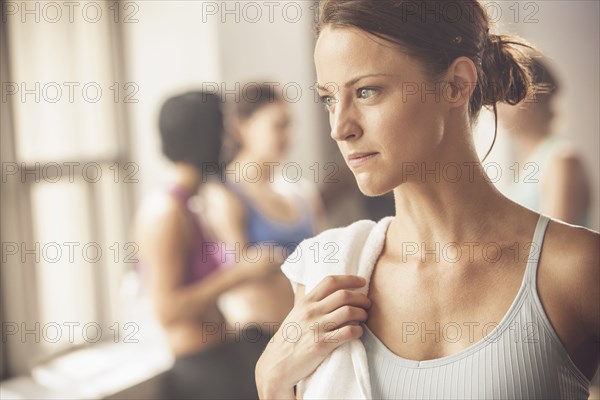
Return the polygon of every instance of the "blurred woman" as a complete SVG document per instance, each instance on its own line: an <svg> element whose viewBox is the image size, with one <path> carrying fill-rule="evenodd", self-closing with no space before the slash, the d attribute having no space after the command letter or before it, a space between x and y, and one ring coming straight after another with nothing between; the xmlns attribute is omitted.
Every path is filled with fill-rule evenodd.
<svg viewBox="0 0 600 400"><path fill-rule="evenodd" d="M291 119L287 104L274 90L272 86L247 84L240 102L231 105L231 134L236 147L234 156L225 169L224 177L226 190L217 190L212 192L211 206L214 211L210 215L218 225L217 235L230 243L231 247L238 246L238 252L244 255L249 246L262 245L264 254L271 252L287 255L303 240L319 232L324 220L321 203L316 190L309 182L302 180L296 183L296 168L293 176L287 177L282 163L289 147ZM220 303L228 321L243 325L251 323L258 325L267 332L273 333L275 324L282 321L293 305L293 293L289 283L283 274L279 273L243 284L223 296Z"/></svg>
<svg viewBox="0 0 600 400"><path fill-rule="evenodd" d="M215 95L199 92L191 92L168 99L160 110L159 124L163 153L173 164L171 182L164 192L147 199L136 218L136 234L140 248L140 268L151 295L156 313L166 333L166 337L176 358L174 366L167 374L163 396L170 398L253 398L257 396L253 376L253 366L260 353L253 342L267 340L258 332L239 332L235 335L223 335L227 325L216 304L221 294L241 284L270 275L279 264L259 260L251 265L240 263L234 268L228 268L223 262L220 243L214 241L211 231L201 214L194 212L191 205L204 181L203 172L216 165L222 142L223 118L220 99Z"/></svg>
<svg viewBox="0 0 600 400"><path fill-rule="evenodd" d="M529 208L556 218L571 224L589 226L590 190L585 169L582 161L568 141L553 133L553 123L555 118L556 96L559 91L559 82L541 55L532 58L532 72L533 80L541 89L534 97L526 99L515 106L504 104L498 108L500 120L511 135L514 143L514 150L518 175L508 194L512 199Z"/></svg>

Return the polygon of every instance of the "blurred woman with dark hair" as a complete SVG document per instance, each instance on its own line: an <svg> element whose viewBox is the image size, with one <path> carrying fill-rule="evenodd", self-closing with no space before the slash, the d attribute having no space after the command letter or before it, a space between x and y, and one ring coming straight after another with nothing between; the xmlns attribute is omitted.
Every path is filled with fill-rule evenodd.
<svg viewBox="0 0 600 400"><path fill-rule="evenodd" d="M222 246L214 238L205 216L209 208L198 214L192 205L205 179L204 173L217 165L222 143L223 121L220 98L212 94L200 92L190 92L167 99L160 112L159 123L163 154L173 163L173 179L166 191L146 200L136 217L136 235L140 248L140 271L149 290L157 316L165 331L167 340L175 356L175 364L166 376L163 396L170 398L255 398L257 395L253 377L253 366L261 352L253 341L266 345L266 338L260 338L260 332L238 332L233 341L225 320L217 306L218 297L237 286L274 273L278 264L264 258L252 264L241 262L232 269L222 256Z"/></svg>
<svg viewBox="0 0 600 400"><path fill-rule="evenodd" d="M541 90L533 96L513 106L504 104L499 107L500 120L511 135L514 143L514 154L520 174L510 188L509 197L526 207L569 223L589 227L590 190L586 172L582 161L573 147L567 140L553 133L553 125L555 118L556 101L560 88L557 78L544 58L540 54L532 57L532 80Z"/></svg>

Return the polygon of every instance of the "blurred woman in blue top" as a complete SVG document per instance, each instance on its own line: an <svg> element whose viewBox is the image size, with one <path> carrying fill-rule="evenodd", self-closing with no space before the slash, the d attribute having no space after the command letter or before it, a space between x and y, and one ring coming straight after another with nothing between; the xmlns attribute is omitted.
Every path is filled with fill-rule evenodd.
<svg viewBox="0 0 600 400"><path fill-rule="evenodd" d="M296 176L287 178L283 173L286 169L284 159L289 147L291 118L288 106L272 87L265 84L246 84L239 102L231 104L230 129L230 143L235 146L229 150L233 154L222 175L225 187L218 186L212 193L213 204L211 215L217 222L217 234L229 243L231 249L237 248L242 257L250 257L250 246L262 245L264 250L289 255L301 241L321 231L320 225L324 219L321 202L317 191L310 182L296 180ZM293 306L293 293L289 283L283 274L279 272L237 287L221 299L221 306L228 320L243 325L249 323L260 325L265 328L267 324L280 323Z"/></svg>

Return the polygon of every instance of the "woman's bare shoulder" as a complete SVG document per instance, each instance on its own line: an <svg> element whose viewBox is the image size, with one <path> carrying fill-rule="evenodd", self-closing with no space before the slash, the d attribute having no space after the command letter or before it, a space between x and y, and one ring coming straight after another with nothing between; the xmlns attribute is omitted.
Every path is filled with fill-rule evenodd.
<svg viewBox="0 0 600 400"><path fill-rule="evenodd" d="M547 249L548 254L554 261L555 265L568 263L568 265L563 265L563 267L573 268L572 272L576 272L574 269L579 269L583 268L588 272L600 270L600 234L587 228L568 224L553 218L549 223L543 246Z"/></svg>
<svg viewBox="0 0 600 400"><path fill-rule="evenodd" d="M169 194L159 192L148 196L139 207L134 218L132 230L133 236L143 252L150 251L157 246L161 246L171 242L171 240L181 241L183 246L187 239L189 230L189 223L179 201Z"/></svg>
<svg viewBox="0 0 600 400"><path fill-rule="evenodd" d="M545 282L553 282L546 286L554 288L552 295L563 305L563 309L571 313L573 318L583 327L588 335L600 339L600 235L596 232L586 228L567 224L557 220L550 221L543 245L541 262L545 268Z"/></svg>
<svg viewBox="0 0 600 400"><path fill-rule="evenodd" d="M211 210L211 213L233 213L236 215L240 215L244 213L244 206L239 197L224 185L217 182L212 182L205 184L201 191L203 197L207 204L207 208Z"/></svg>
<svg viewBox="0 0 600 400"><path fill-rule="evenodd" d="M136 227L139 230L144 230L159 223L163 223L177 218L180 212L177 202L173 197L165 193L153 193L145 199L140 205L134 218Z"/></svg>

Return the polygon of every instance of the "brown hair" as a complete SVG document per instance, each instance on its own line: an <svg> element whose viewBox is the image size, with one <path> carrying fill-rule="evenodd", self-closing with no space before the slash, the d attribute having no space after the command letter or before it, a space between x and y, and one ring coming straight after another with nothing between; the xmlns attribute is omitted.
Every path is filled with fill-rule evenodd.
<svg viewBox="0 0 600 400"><path fill-rule="evenodd" d="M230 105L227 111L226 126L227 126L225 139L221 156L221 162L228 163L232 161L239 151L241 146L239 142L236 130L236 126L237 122L244 121L252 117L257 111L270 104L283 102L284 98L274 89L273 85L266 83L249 82L244 84L238 99Z"/></svg>
<svg viewBox="0 0 600 400"><path fill-rule="evenodd" d="M532 56L531 61L531 69L533 81L536 87L535 98L535 102L547 106L550 101L560 90L559 82L548 60L541 55L537 54Z"/></svg>
<svg viewBox="0 0 600 400"><path fill-rule="evenodd" d="M237 101L233 104L232 111L234 117L240 120L244 120L249 118L256 112L263 107L269 104L277 103L284 100L283 99L280 94L274 90L273 86L266 83L259 83L251 82L244 85L239 101Z"/></svg>
<svg viewBox="0 0 600 400"><path fill-rule="evenodd" d="M433 80L442 75L456 58L463 56L470 58L476 65L478 76L478 81L469 102L469 114L472 119L476 119L483 106L490 107L494 110L496 125L493 142L484 159L488 156L496 140L497 128L497 117L496 102L504 102L515 105L533 93L534 87L529 67L530 57L519 48L533 49L530 45L520 39L506 35L489 34L491 22L481 3L475 0L321 0L316 31L317 37L326 26L343 27L354 27L396 44L404 51L419 60L425 68L426 75Z"/></svg>

